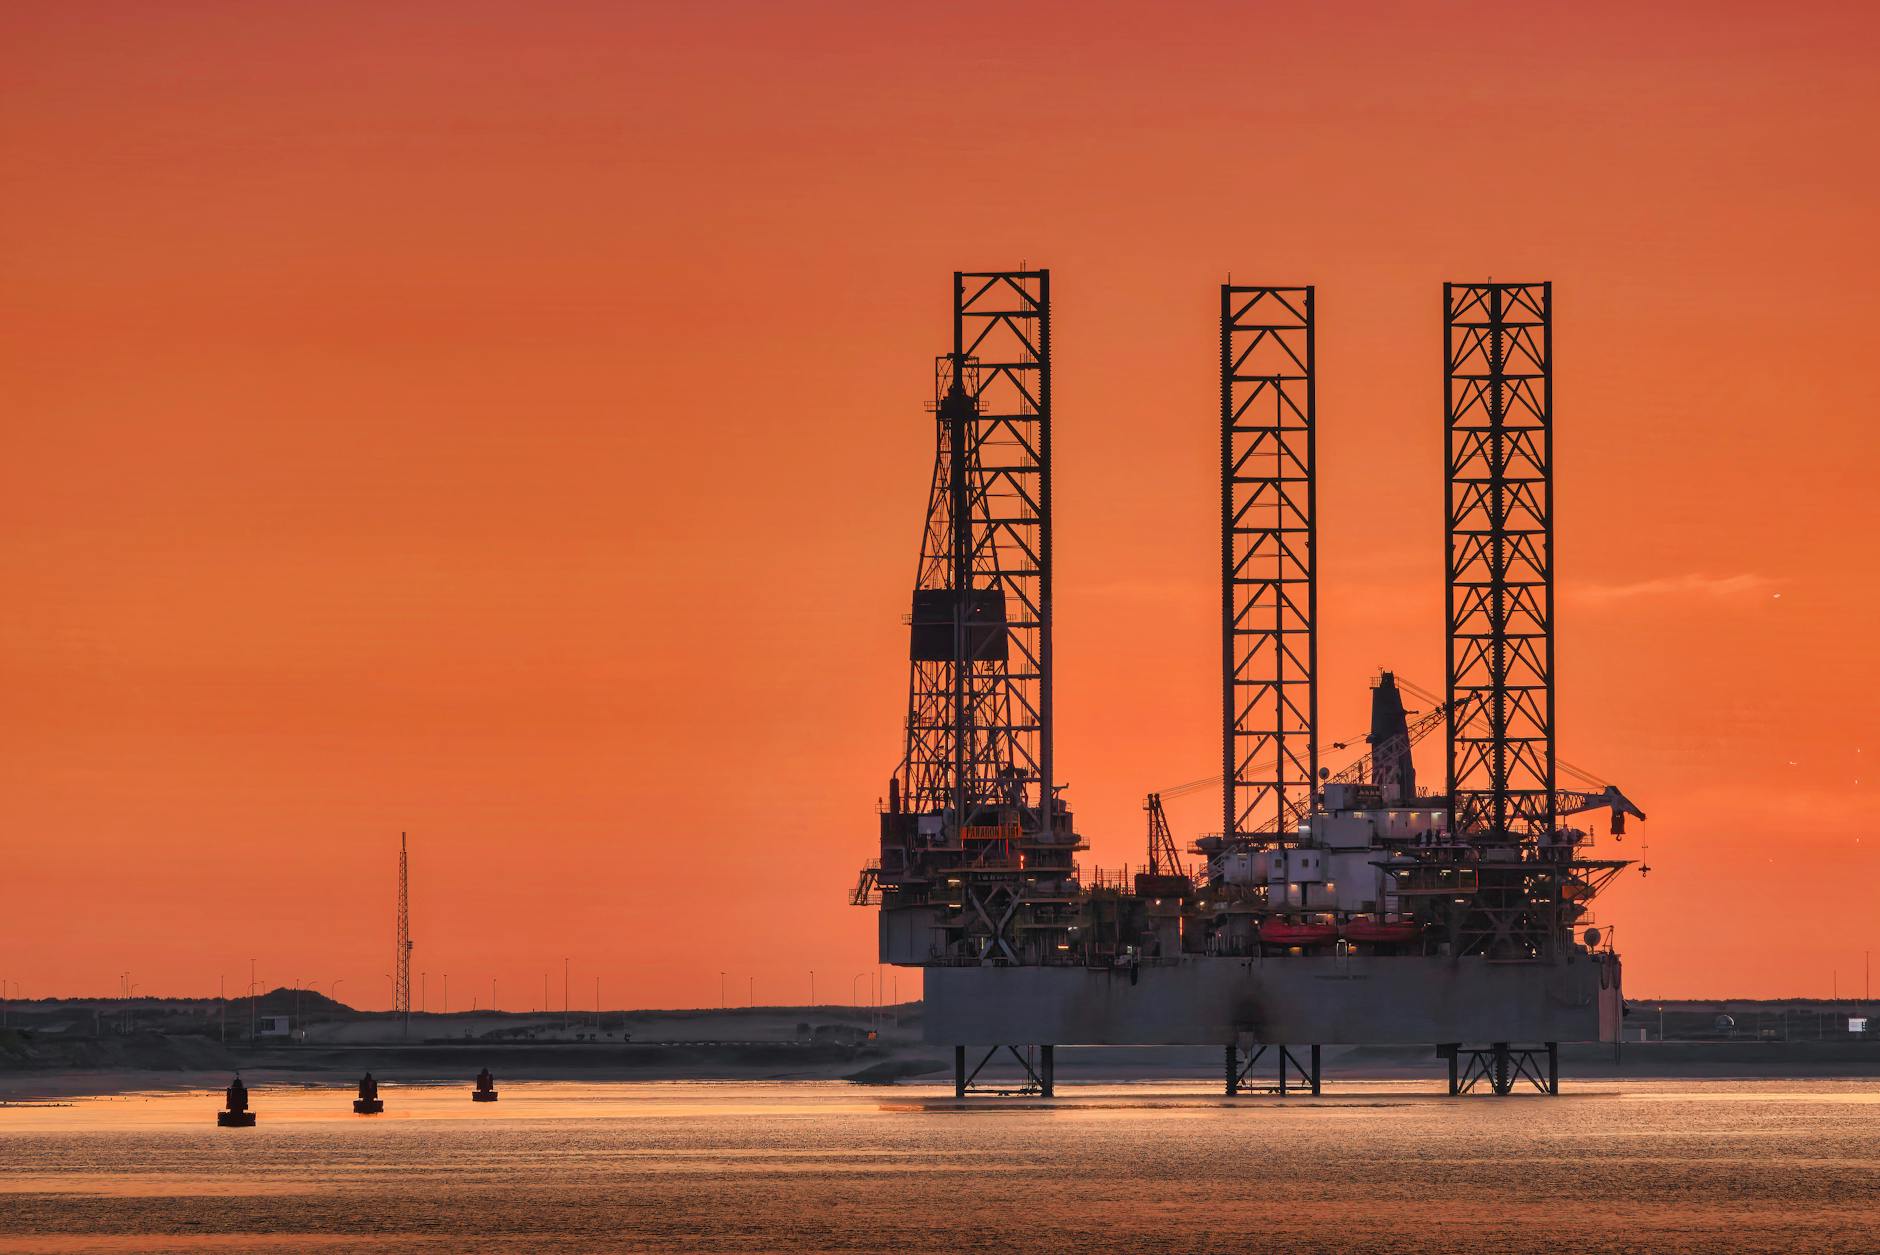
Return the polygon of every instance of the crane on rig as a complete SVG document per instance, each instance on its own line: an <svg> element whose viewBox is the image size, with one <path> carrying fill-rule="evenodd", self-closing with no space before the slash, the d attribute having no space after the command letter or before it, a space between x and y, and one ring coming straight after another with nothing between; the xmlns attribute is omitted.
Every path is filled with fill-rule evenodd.
<svg viewBox="0 0 1880 1255"><path fill-rule="evenodd" d="M1644 821L1647 816L1615 786L1607 785L1599 791L1558 790L1555 795L1558 814L1563 816L1603 808L1610 809L1610 834L1621 839L1625 833L1625 821L1628 815Z"/></svg>
<svg viewBox="0 0 1880 1255"><path fill-rule="evenodd" d="M1188 869L1180 856L1162 804L1161 794L1152 792L1147 795L1144 808L1147 815L1147 872L1151 877L1167 876L1185 879L1189 876Z"/></svg>
<svg viewBox="0 0 1880 1255"><path fill-rule="evenodd" d="M1446 724L1449 704L1411 682L1383 671L1378 691L1399 688L1432 704L1413 719L1404 720L1402 729L1387 736L1369 735L1362 738L1368 749L1335 773L1322 769L1314 798L1329 784L1375 784L1401 787L1407 796L1416 789L1409 755L1415 747ZM1560 817L1602 809L1610 810L1609 834L1622 840L1628 816L1644 822L1648 816L1617 787L1562 761L1560 767L1586 784L1588 788L1555 790L1556 812ZM1219 774L1147 794L1150 870L1165 863L1180 869L1180 861L1172 861L1174 842L1162 804L1164 797L1171 799L1220 786L1224 778ZM1266 820L1256 831L1264 835L1293 829L1310 815L1314 803L1302 797L1281 815ZM1345 749L1360 738L1332 742L1333 749Z"/></svg>

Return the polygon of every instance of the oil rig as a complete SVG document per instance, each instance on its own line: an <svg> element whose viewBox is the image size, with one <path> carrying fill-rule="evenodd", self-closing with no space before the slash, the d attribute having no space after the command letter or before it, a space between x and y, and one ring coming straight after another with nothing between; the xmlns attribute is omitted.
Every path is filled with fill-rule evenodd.
<svg viewBox="0 0 1880 1255"><path fill-rule="evenodd" d="M924 970L926 1040L953 1047L956 1094L972 1093L989 1061L1008 1052L1023 1068L1023 1092L1052 1095L1056 1045L1209 1045L1223 1048L1226 1093L1249 1091L1262 1059L1282 1092L1318 1092L1324 1044L1429 1044L1448 1060L1450 1092L1558 1091L1558 1043L1618 1039L1621 965L1609 932L1589 926L1589 903L1629 861L1595 856L1593 833L1568 817L1605 809L1613 834L1644 814L1617 789L1564 766L1556 756L1552 456L1552 290L1548 282L1445 284L1446 693L1425 695L1387 671L1374 678L1368 752L1337 770L1322 765L1318 725L1315 292L1312 286L1222 286L1220 294L1220 401L1222 774L1147 796L1147 866L1134 876L1084 875L1076 856L1086 848L1055 772L1052 714L1051 302L1048 270L954 274L951 349L936 359L934 468L909 617L910 680L905 749L879 814L879 857L864 866L850 901L879 908L880 961ZM1182 858L1162 798L1217 787L1224 797L1221 832L1200 836ZM1446 777L1440 793L1419 786L1413 748L1441 729ZM1591 787L1561 788L1562 769ZM1429 703L1413 717L1403 695Z"/></svg>

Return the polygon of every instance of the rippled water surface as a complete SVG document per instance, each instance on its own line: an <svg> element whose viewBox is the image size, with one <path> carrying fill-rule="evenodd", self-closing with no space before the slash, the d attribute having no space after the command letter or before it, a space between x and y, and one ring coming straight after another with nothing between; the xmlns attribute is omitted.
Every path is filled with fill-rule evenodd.
<svg viewBox="0 0 1880 1255"><path fill-rule="evenodd" d="M1318 1099L1218 1098L1191 1084L1079 1086L1051 1105L987 1100L962 1110L939 1088L864 1089L842 1084L504 1084L499 1104L472 1105L464 1088L385 1087L386 1115L354 1117L346 1090L257 1089L258 1128L221 1131L212 1124L220 1093L142 1094L0 1109L0 1251L324 1249L790 1251L1484 1250L1583 1251L1657 1249L1880 1250L1880 1082L1582 1082L1560 1097L1433 1097L1428 1082L1343 1084Z"/></svg>

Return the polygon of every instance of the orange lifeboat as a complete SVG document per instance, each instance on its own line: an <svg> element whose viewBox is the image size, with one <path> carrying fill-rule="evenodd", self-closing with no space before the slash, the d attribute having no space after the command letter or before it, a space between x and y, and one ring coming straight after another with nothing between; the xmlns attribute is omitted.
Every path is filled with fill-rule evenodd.
<svg viewBox="0 0 1880 1255"><path fill-rule="evenodd" d="M1268 918L1260 924L1259 933L1260 940L1266 944L1290 946L1307 946L1324 944L1337 940L1339 928L1334 924L1316 923L1296 923L1278 918Z"/></svg>
<svg viewBox="0 0 1880 1255"><path fill-rule="evenodd" d="M1375 920L1350 920L1345 925L1343 931L1347 941L1366 943L1397 943L1415 941L1421 934L1421 926L1413 921L1390 922Z"/></svg>

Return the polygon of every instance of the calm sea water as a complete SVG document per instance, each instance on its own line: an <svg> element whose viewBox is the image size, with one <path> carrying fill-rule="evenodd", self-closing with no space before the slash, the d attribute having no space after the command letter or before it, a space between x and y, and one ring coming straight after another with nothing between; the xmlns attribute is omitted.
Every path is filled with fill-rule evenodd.
<svg viewBox="0 0 1880 1255"><path fill-rule="evenodd" d="M114 1251L316 1249L775 1251L1612 1251L1645 1249L1880 1250L1880 1082L1636 1082L1575 1084L1562 1097L1435 1098L1428 1083L1351 1082L1314 1099L1220 1098L1193 1084L1079 1086L1049 1106L1009 1102L956 1110L939 1088L862 1089L842 1084L504 1084L499 1104L472 1105L464 1088L385 1087L386 1116L354 1117L346 1090L258 1089L255 1130L213 1128L218 1093L139 1095L0 1109L0 1250Z"/></svg>

